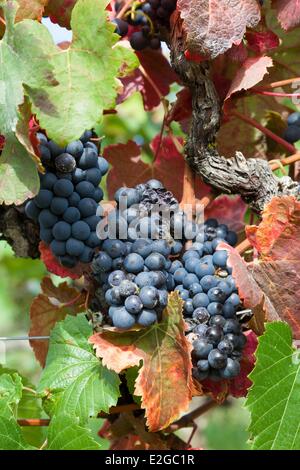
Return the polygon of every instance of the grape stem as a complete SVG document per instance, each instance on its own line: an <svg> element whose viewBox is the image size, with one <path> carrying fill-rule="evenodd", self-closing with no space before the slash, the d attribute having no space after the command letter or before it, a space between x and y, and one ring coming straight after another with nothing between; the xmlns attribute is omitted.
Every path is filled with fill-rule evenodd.
<svg viewBox="0 0 300 470"><path fill-rule="evenodd" d="M235 250L241 255L246 251L252 248L252 246L247 238L240 243L240 244L235 247Z"/></svg>
<svg viewBox="0 0 300 470"><path fill-rule="evenodd" d="M270 166L273 171L279 169L283 164L283 166L290 165L300 160L300 152L297 153L286 158L282 159L278 161L271 161L269 162Z"/></svg>
<svg viewBox="0 0 300 470"><path fill-rule="evenodd" d="M277 92L273 92L262 89L256 88L251 88L253 89L249 90L251 93L264 95L268 96L281 97L300 97L300 93L293 93Z"/></svg>
<svg viewBox="0 0 300 470"><path fill-rule="evenodd" d="M199 407L189 413L185 415L177 421L173 423L167 428L163 431L168 433L172 433L182 428L193 427L194 427L194 420L217 406L219 406L219 403L213 400L208 400L203 404Z"/></svg>

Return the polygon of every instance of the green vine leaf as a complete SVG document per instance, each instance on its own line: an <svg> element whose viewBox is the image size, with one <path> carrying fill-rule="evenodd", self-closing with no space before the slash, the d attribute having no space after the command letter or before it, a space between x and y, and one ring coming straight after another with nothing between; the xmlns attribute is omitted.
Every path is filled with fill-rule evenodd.
<svg viewBox="0 0 300 470"><path fill-rule="evenodd" d="M115 26L108 21L105 8L109 2L105 0L78 0L72 12L71 25L73 33L73 41L67 50L57 49L52 58L59 85L55 88L50 86L42 90L38 89L27 88L34 105L34 109L42 126L46 129L49 136L62 145L79 137L85 129L98 128L104 110L114 107L116 96L121 84L117 77L122 75L138 65L138 60L133 51L117 45L119 37L114 32Z"/></svg>
<svg viewBox="0 0 300 470"><path fill-rule="evenodd" d="M13 204L19 205L29 198L33 198L37 193L39 189L39 178L35 163L29 156L29 155L23 146L18 140L12 132L6 138L6 142L0 158L0 204L4 203L8 205Z"/></svg>
<svg viewBox="0 0 300 470"><path fill-rule="evenodd" d="M101 448L100 444L96 442L93 438L90 430L79 425L79 419L75 417L71 417L65 414L61 414L61 415L53 417L50 424L48 432L48 443L47 450L100 450Z"/></svg>
<svg viewBox="0 0 300 470"><path fill-rule="evenodd" d="M0 375L0 415L9 418L15 414L16 408L22 396L22 380L20 376L16 373L8 374L9 373L4 373Z"/></svg>
<svg viewBox="0 0 300 470"><path fill-rule="evenodd" d="M80 418L80 423L86 422L89 417L95 417L101 411L108 412L110 407L116 405L119 394L119 387L120 381L117 374L103 366L95 356L92 346L87 342L92 333L92 329L84 315L79 315L75 317L67 316L65 320L57 323L52 332L46 366L42 374L38 390L46 399L46 405L51 413L57 415L63 412L71 416L76 416Z"/></svg>
<svg viewBox="0 0 300 470"><path fill-rule="evenodd" d="M21 429L18 425L14 418L8 418L1 416L0 419L0 450L34 450L35 448L26 443L22 435Z"/></svg>
<svg viewBox="0 0 300 470"><path fill-rule="evenodd" d="M253 448L261 450L284 450L291 450L300 449L300 360L299 355L292 345L292 333L288 324L281 322L274 322L266 325L265 334L259 338L259 344L256 354L256 365L250 377L253 383L248 395L246 405L251 414L251 424L249 430L253 437Z"/></svg>
<svg viewBox="0 0 300 470"><path fill-rule="evenodd" d="M0 3L4 12L6 27L5 33L0 43L0 130L2 134L8 134L15 131L18 120L18 106L24 102L24 95L23 84L33 87L39 88L48 85L55 86L57 83L53 75L53 68L50 58L51 48L55 50L51 36L46 27L34 20L25 20L15 24L14 23L15 18L18 7L18 3L13 0Z"/></svg>

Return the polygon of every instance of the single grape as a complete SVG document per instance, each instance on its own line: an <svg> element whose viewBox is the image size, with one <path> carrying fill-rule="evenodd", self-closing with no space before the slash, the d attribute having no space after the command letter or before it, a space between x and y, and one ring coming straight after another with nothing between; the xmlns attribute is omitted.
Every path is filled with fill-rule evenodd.
<svg viewBox="0 0 300 470"><path fill-rule="evenodd" d="M189 293L191 297L192 297L199 293L203 292L201 285L200 286L199 282L194 282L196 283L192 283L189 288Z"/></svg>
<svg viewBox="0 0 300 470"><path fill-rule="evenodd" d="M233 318L235 315L236 310L234 306L231 302L226 301L224 305L223 306L223 316L226 318Z"/></svg>
<svg viewBox="0 0 300 470"><path fill-rule="evenodd" d="M223 306L221 303L215 302L211 302L207 307L207 309L210 315L213 316L217 315L218 316L222 314L223 310Z"/></svg>
<svg viewBox="0 0 300 470"><path fill-rule="evenodd" d="M191 259L195 259L199 260L200 258L199 253L195 250L189 249L183 254L182 258L183 262L187 262L187 260Z"/></svg>
<svg viewBox="0 0 300 470"><path fill-rule="evenodd" d="M180 268L176 270L173 277L176 284L182 284L184 279L187 274L187 272L184 268Z"/></svg>
<svg viewBox="0 0 300 470"><path fill-rule="evenodd" d="M27 202L25 206L25 212L26 216L36 221L38 218L40 213L40 209L36 205L34 200L31 200Z"/></svg>
<svg viewBox="0 0 300 470"><path fill-rule="evenodd" d="M187 259L185 263L185 269L190 273L195 273L195 270L196 268L199 264L200 263L199 258L195 258L191 257L192 258Z"/></svg>
<svg viewBox="0 0 300 470"><path fill-rule="evenodd" d="M139 296L135 295L131 295L125 299L125 307L128 312L134 315L135 315L139 314L142 310L143 308L143 304Z"/></svg>
<svg viewBox="0 0 300 470"><path fill-rule="evenodd" d="M74 207L69 207L64 211L63 216L63 218L67 223L72 224L77 221L80 220L80 213L78 209Z"/></svg>
<svg viewBox="0 0 300 470"><path fill-rule="evenodd" d="M144 307L148 309L152 309L157 305L159 297L158 292L156 288L152 286L144 286L146 287L142 287L139 293L139 296L142 302Z"/></svg>
<svg viewBox="0 0 300 470"><path fill-rule="evenodd" d="M224 338L218 345L217 347L223 354L230 355L232 352L234 348L232 343L227 339Z"/></svg>
<svg viewBox="0 0 300 470"><path fill-rule="evenodd" d="M63 179L60 179L55 183L53 188L54 192L57 196L64 197L69 197L73 193L74 187L72 183L72 182L67 179L61 178Z"/></svg>
<svg viewBox="0 0 300 470"><path fill-rule="evenodd" d="M131 253L125 257L124 262L124 266L125 270L131 273L138 273L142 271L144 266L144 260L141 256L136 253Z"/></svg>
<svg viewBox="0 0 300 470"><path fill-rule="evenodd" d="M116 307L114 312L112 316L112 320L114 325L116 328L125 329L130 329L135 323L135 317L128 312L125 307Z"/></svg>
<svg viewBox="0 0 300 470"><path fill-rule="evenodd" d="M200 371L208 371L210 367L208 360L204 359L199 359L201 360L197 361L197 366Z"/></svg>
<svg viewBox="0 0 300 470"><path fill-rule="evenodd" d="M98 159L97 163L98 167L102 174L103 177L108 171L109 169L109 164L106 159L100 156Z"/></svg>
<svg viewBox="0 0 300 470"><path fill-rule="evenodd" d="M228 254L226 250L217 250L213 255L213 264L218 267L226 267L227 260L228 258Z"/></svg>
<svg viewBox="0 0 300 470"><path fill-rule="evenodd" d="M141 272L136 276L135 280L135 284L136 283L138 287L150 286L153 285L153 279L150 272Z"/></svg>
<svg viewBox="0 0 300 470"><path fill-rule="evenodd" d="M88 239L85 242L86 245L91 248L95 248L99 246L100 244L100 239L98 237L97 233L95 231L91 231L91 232Z"/></svg>
<svg viewBox="0 0 300 470"><path fill-rule="evenodd" d="M223 330L224 334L233 333L231 334L236 334L240 333L241 327L238 321L234 319L227 319L223 327Z"/></svg>
<svg viewBox="0 0 300 470"><path fill-rule="evenodd" d="M227 298L226 303L230 303L234 305L236 307L240 305L240 298L237 293L233 293Z"/></svg>
<svg viewBox="0 0 300 470"><path fill-rule="evenodd" d="M66 243L66 250L69 255L74 256L79 256L83 253L84 249L84 243L81 241L77 240L73 238L69 238Z"/></svg>
<svg viewBox="0 0 300 470"><path fill-rule="evenodd" d="M53 239L52 231L51 229L41 228L40 231L40 239L45 242L45 243L49 245Z"/></svg>
<svg viewBox="0 0 300 470"><path fill-rule="evenodd" d="M290 126L294 125L299 127L300 125L300 114L299 112L295 112L293 113L292 113L288 116L287 121L288 125Z"/></svg>
<svg viewBox="0 0 300 470"><path fill-rule="evenodd" d="M137 323L142 326L146 327L151 325L157 321L157 315L155 311L150 309L143 309L137 318Z"/></svg>
<svg viewBox="0 0 300 470"><path fill-rule="evenodd" d="M54 226L52 230L53 236L54 236L56 240L64 241L70 238L71 234L71 225L63 221L58 221Z"/></svg>
<svg viewBox="0 0 300 470"><path fill-rule="evenodd" d="M212 326L210 327L209 327L206 333L206 337L207 341L211 343L216 346L223 338L224 337L222 329L218 326Z"/></svg>
<svg viewBox="0 0 300 470"><path fill-rule="evenodd" d="M119 286L120 294L124 297L128 297L128 296L136 294L138 289L136 284L133 282L129 280L125 279L126 280L122 280Z"/></svg>
<svg viewBox="0 0 300 470"><path fill-rule="evenodd" d="M41 187L44 189L52 190L54 185L57 180L57 178L54 173L50 172L48 172L43 175L40 176L41 183Z"/></svg>
<svg viewBox="0 0 300 470"><path fill-rule="evenodd" d="M88 217L94 215L96 215L95 214L97 210L97 203L92 199L87 197L82 199L81 199L77 206L79 211L80 211L82 217Z"/></svg>
<svg viewBox="0 0 300 470"><path fill-rule="evenodd" d="M232 246L236 245L237 241L238 241L238 237L236 233L232 231L228 231L228 234L226 236L226 241Z"/></svg>
<svg viewBox="0 0 300 470"><path fill-rule="evenodd" d="M206 307L208 306L210 302L208 296L204 293L197 293L193 298L193 305L195 309L199 307Z"/></svg>
<svg viewBox="0 0 300 470"><path fill-rule="evenodd" d="M191 298L187 298L184 303L184 312L187 316L191 316L193 314L194 310L193 302Z"/></svg>
<svg viewBox="0 0 300 470"><path fill-rule="evenodd" d="M53 158L55 158L64 152L65 149L61 147L52 140L50 140L47 144L48 147L50 151Z"/></svg>
<svg viewBox="0 0 300 470"><path fill-rule="evenodd" d="M80 262L85 263L90 263L92 260L94 253L93 249L87 246L85 246L83 253L80 255L79 260Z"/></svg>
<svg viewBox="0 0 300 470"><path fill-rule="evenodd" d="M176 270L183 267L182 263L180 262L182 261L176 260L174 261L173 261L169 269L169 272L172 274L174 274Z"/></svg>
<svg viewBox="0 0 300 470"><path fill-rule="evenodd" d="M73 192L69 197L68 199L69 203L69 205L73 207L77 207L79 202L81 199L78 193L77 192Z"/></svg>
<svg viewBox="0 0 300 470"><path fill-rule="evenodd" d="M209 320L210 316L206 308L204 307L199 307L195 309L193 313L193 319L194 319L196 323L205 323Z"/></svg>
<svg viewBox="0 0 300 470"><path fill-rule="evenodd" d="M182 300L187 300L189 297L189 291L187 289L183 289L179 291L179 294Z"/></svg>
<svg viewBox="0 0 300 470"><path fill-rule="evenodd" d="M283 135L283 137L286 141L290 143L294 143L300 140L300 126L298 125L296 125L292 124L294 125L289 125L286 129Z"/></svg>
<svg viewBox="0 0 300 470"><path fill-rule="evenodd" d="M64 214L68 207L69 203L68 204L68 199L63 197L54 197L52 200L50 208L52 213L57 215L61 215Z"/></svg>
<svg viewBox="0 0 300 470"><path fill-rule="evenodd" d="M217 302L222 303L224 302L226 298L226 294L223 291L223 290L218 287L214 287L209 290L207 294L211 302Z"/></svg>
<svg viewBox="0 0 300 470"><path fill-rule="evenodd" d="M92 231L96 231L98 225L101 220L101 218L96 215L91 215L91 216L84 218L83 221L87 223Z"/></svg>
<svg viewBox="0 0 300 470"><path fill-rule="evenodd" d="M82 154L84 149L83 144L80 140L76 140L78 141L73 141L67 145L66 150L66 152L70 154L77 159L81 157Z"/></svg>
<svg viewBox="0 0 300 470"><path fill-rule="evenodd" d="M94 185L91 183L87 181L82 181L76 185L76 191L81 197L82 198L93 198L95 191Z"/></svg>
<svg viewBox="0 0 300 470"><path fill-rule="evenodd" d="M93 136L93 131L91 130L85 130L85 131L80 138L80 141L84 144L86 144Z"/></svg>
<svg viewBox="0 0 300 470"><path fill-rule="evenodd" d="M35 198L34 200L37 207L41 209L45 209L49 207L53 198L53 194L52 191L45 189L41 189L38 194Z"/></svg>
<svg viewBox="0 0 300 470"><path fill-rule="evenodd" d="M76 266L77 260L76 258L69 255L63 255L65 256L60 256L59 259L60 263L64 266L68 268L72 268Z"/></svg>
<svg viewBox="0 0 300 470"><path fill-rule="evenodd" d="M117 18L112 21L114 24L115 22L116 27L115 31L119 36L123 37L127 35L128 31L128 23L119 18Z"/></svg>
<svg viewBox="0 0 300 470"><path fill-rule="evenodd" d="M114 287L110 289L108 289L105 293L105 299L109 306L118 306L122 304L122 298L119 291L118 287Z"/></svg>
<svg viewBox="0 0 300 470"><path fill-rule="evenodd" d="M207 358L209 354L213 349L213 345L207 342L207 340L203 338L199 338L193 342L193 353L192 351L193 356L197 359L207 359Z"/></svg>
<svg viewBox="0 0 300 470"><path fill-rule="evenodd" d="M87 240L89 236L91 231L89 225L81 220L72 224L72 236L78 240L83 240L81 241Z"/></svg>
<svg viewBox="0 0 300 470"><path fill-rule="evenodd" d="M87 169L85 173L85 177L86 181L90 182L96 187L98 186L101 181L102 175L99 169L95 168L89 168L91 169Z"/></svg>
<svg viewBox="0 0 300 470"><path fill-rule="evenodd" d="M60 172L65 173L69 173L73 171L76 167L76 161L74 157L71 154L67 153L62 153L62 154L55 158L55 168Z"/></svg>
<svg viewBox="0 0 300 470"><path fill-rule="evenodd" d="M56 216L51 212L47 209L43 209L40 213L38 217L38 219L39 223L42 228L51 228L55 225L58 220L57 216Z"/></svg>
<svg viewBox="0 0 300 470"><path fill-rule="evenodd" d="M116 258L125 255L125 251L126 251L124 242L120 240L115 239L117 240L106 239L104 242L102 247L104 251L106 251L112 258Z"/></svg>
<svg viewBox="0 0 300 470"><path fill-rule="evenodd" d="M215 273L215 269L213 265L210 263L209 263L203 262L205 263L198 264L198 265L195 269L195 273L198 277L200 279L207 275L212 275Z"/></svg>
<svg viewBox="0 0 300 470"><path fill-rule="evenodd" d="M122 281L126 279L126 276L124 272L120 270L115 270L109 274L108 281L108 283L112 286L119 286Z"/></svg>
<svg viewBox="0 0 300 470"><path fill-rule="evenodd" d="M145 260L145 266L151 270L161 270L165 269L165 267L166 261L164 256L159 253L153 252L155 253L151 253Z"/></svg>
<svg viewBox="0 0 300 470"><path fill-rule="evenodd" d="M75 185L85 180L87 171L85 170L79 169L81 168L76 168L72 175L72 181Z"/></svg>
<svg viewBox="0 0 300 470"><path fill-rule="evenodd" d="M213 349L209 354L208 357L208 361L210 366L215 369L221 369L225 367L227 362L227 355L223 353L217 349Z"/></svg>
<svg viewBox="0 0 300 470"><path fill-rule="evenodd" d="M148 47L149 43L148 39L144 36L142 32L138 31L140 32L135 32L131 35L130 42L132 48L137 51L140 51Z"/></svg>
<svg viewBox="0 0 300 470"><path fill-rule="evenodd" d="M55 256L64 256L66 253L66 244L64 241L54 240L53 240L50 245L51 250Z"/></svg>
<svg viewBox="0 0 300 470"><path fill-rule="evenodd" d="M220 374L222 378L229 379L230 379L239 375L240 371L240 365L238 361L230 358L228 358L226 364L223 369L220 370Z"/></svg>
<svg viewBox="0 0 300 470"><path fill-rule="evenodd" d="M160 307L165 308L168 304L168 294L167 290L158 290L158 295L159 301L158 299L159 305Z"/></svg>
<svg viewBox="0 0 300 470"><path fill-rule="evenodd" d="M152 245L151 241L147 239L138 239L134 241L132 245L131 250L132 253L136 253L140 255L144 258L146 258L150 255L151 251Z"/></svg>

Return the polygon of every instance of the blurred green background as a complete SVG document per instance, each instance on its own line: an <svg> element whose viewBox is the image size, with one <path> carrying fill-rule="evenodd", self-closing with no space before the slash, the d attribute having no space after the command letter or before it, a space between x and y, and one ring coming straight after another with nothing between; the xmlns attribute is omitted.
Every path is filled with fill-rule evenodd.
<svg viewBox="0 0 300 470"><path fill-rule="evenodd" d="M30 322L29 313L30 305L33 299L40 291L40 281L47 272L42 262L38 260L22 259L15 257L11 249L5 241L0 241L0 336L14 337L27 334ZM198 428L192 441L192 446L207 449L247 449L247 429L249 420L247 412L243 409L243 401L233 399L221 407L217 407L197 420ZM158 107L151 113L144 112L141 94L135 93L124 103L117 107L118 114L105 116L103 124L103 146L113 143L125 143L131 138L144 147L145 156L150 156L149 142L160 132L160 127L163 120L163 112L162 107ZM38 382L41 369L35 358L27 341L6 341L5 367L16 369L34 383ZM92 419L90 424L95 437L101 425L101 420ZM174 86L168 98L172 102L175 98L178 86ZM180 434L187 440L192 430L183 430ZM197 398L193 400L192 407L198 406L202 399ZM175 126L174 130L177 135L180 131ZM102 441L104 449L108 445ZM57 277L55 282L60 282Z"/></svg>

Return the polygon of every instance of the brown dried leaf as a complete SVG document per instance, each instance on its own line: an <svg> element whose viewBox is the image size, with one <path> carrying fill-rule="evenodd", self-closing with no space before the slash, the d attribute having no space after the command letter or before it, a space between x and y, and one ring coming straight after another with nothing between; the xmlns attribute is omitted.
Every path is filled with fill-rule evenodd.
<svg viewBox="0 0 300 470"><path fill-rule="evenodd" d="M68 315L76 315L84 310L85 298L85 294L79 292L77 289L69 287L67 283L65 282L56 287L53 283L50 277L45 277L42 281L41 286L42 292L34 299L30 309L31 325L29 332L29 336L48 336L57 321L61 321ZM38 361L44 367L48 349L49 340L32 340L30 344Z"/></svg>

